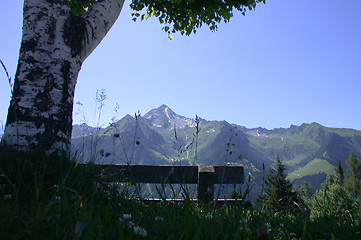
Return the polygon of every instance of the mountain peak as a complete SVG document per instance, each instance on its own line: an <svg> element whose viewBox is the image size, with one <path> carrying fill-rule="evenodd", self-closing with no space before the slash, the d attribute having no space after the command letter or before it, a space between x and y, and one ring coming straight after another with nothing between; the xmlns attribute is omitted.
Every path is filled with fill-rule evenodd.
<svg viewBox="0 0 361 240"><path fill-rule="evenodd" d="M195 120L181 116L177 114L170 108L166 105L164 104L159 107L160 108L150 110L149 112L144 115L144 117L148 122L154 126L159 127L164 127L166 128L176 126L176 128L182 128L186 126L194 127L195 123Z"/></svg>
<svg viewBox="0 0 361 240"><path fill-rule="evenodd" d="M165 115L168 119L175 118L177 115L174 111L167 106L167 105L164 104L162 105L158 108L156 110L157 114L160 115Z"/></svg>
<svg viewBox="0 0 361 240"><path fill-rule="evenodd" d="M166 106L168 105L163 104L157 109L162 110L170 107Z"/></svg>
<svg viewBox="0 0 361 240"><path fill-rule="evenodd" d="M144 115L144 118L146 119L150 119L162 118L166 118L164 117L171 119L169 118L174 118L176 114L173 110L172 110L166 105L164 104L159 107L155 109L150 110L149 112Z"/></svg>

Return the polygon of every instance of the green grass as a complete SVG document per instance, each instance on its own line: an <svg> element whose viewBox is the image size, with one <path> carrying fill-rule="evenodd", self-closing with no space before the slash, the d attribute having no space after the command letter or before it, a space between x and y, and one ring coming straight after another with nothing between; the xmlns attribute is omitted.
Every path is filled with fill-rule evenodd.
<svg viewBox="0 0 361 240"><path fill-rule="evenodd" d="M333 173L335 168L335 166L334 166L325 160L321 159L315 159L303 167L289 174L288 179L292 180L291 181L295 179L301 178L307 175L312 175L320 173L327 173L325 174Z"/></svg>
<svg viewBox="0 0 361 240"><path fill-rule="evenodd" d="M0 178L0 239L233 239L267 239L255 237L262 234L267 235L269 239L325 239L333 237L337 239L357 239L361 227L348 225L336 225L329 221L323 220L309 221L309 211L302 211L297 215L272 215L265 211L254 203L250 206L241 204L233 206L200 206L186 199L183 203L161 202L143 202L139 196L127 193L127 184L109 185L103 180L112 176L106 174L100 175L94 174L92 165L81 166L68 160L53 158L45 158L40 155L17 154L1 151L0 156L0 165L1 169Z"/></svg>
<svg viewBox="0 0 361 240"><path fill-rule="evenodd" d="M285 166L290 167L288 168L293 168L308 156L305 154L299 154L297 155L292 159L285 162Z"/></svg>

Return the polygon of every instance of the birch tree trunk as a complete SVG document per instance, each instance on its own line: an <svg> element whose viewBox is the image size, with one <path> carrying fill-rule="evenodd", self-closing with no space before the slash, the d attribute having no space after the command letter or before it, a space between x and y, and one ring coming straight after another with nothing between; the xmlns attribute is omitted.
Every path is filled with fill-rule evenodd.
<svg viewBox="0 0 361 240"><path fill-rule="evenodd" d="M23 15L23 28L22 39L12 98L10 104L2 144L16 150L25 151L33 148L42 149L46 155L54 153L60 155L69 153L70 148L72 125L72 117L74 94L78 74L83 62L101 41L116 20L120 13L124 0L101 0L95 3L88 12L80 16L76 16L72 13L67 0L24 0Z"/></svg>

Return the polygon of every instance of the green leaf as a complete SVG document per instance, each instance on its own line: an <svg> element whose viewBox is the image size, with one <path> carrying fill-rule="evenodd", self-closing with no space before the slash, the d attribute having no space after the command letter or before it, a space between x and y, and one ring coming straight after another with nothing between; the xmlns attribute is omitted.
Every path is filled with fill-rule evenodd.
<svg viewBox="0 0 361 240"><path fill-rule="evenodd" d="M186 0L175 0L155 1L137 0L131 2L130 7L135 11L144 11L141 15L141 20L147 19L152 16L156 16L161 24L168 25L162 28L167 34L179 32L183 35L189 35L196 32L196 29L201 27L204 24L208 25L212 31L217 31L217 23L223 22L228 23L233 16L233 10L236 9L240 11L244 16L247 10L253 10L258 2L265 2L265 0L238 0L216 1ZM71 1L97 1L95 0L68 0ZM132 16L138 17L136 13Z"/></svg>
<svg viewBox="0 0 361 240"><path fill-rule="evenodd" d="M150 16L153 16L155 13L155 11L153 7L151 9Z"/></svg>
<svg viewBox="0 0 361 240"><path fill-rule="evenodd" d="M170 35L168 37L169 40L172 40L173 37Z"/></svg>

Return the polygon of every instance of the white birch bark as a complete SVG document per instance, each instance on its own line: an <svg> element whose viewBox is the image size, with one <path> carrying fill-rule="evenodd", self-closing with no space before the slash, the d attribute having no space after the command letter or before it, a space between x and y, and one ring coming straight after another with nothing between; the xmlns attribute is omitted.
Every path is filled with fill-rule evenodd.
<svg viewBox="0 0 361 240"><path fill-rule="evenodd" d="M119 16L124 0L101 0L95 3L88 12L80 16L74 16L68 5L68 0L24 0L23 17L23 28L22 39L12 98L10 104L2 144L17 150L25 151L35 147L41 149L47 154L55 153L60 154L69 154L72 126L72 115L75 87L79 71L83 62L99 44Z"/></svg>

